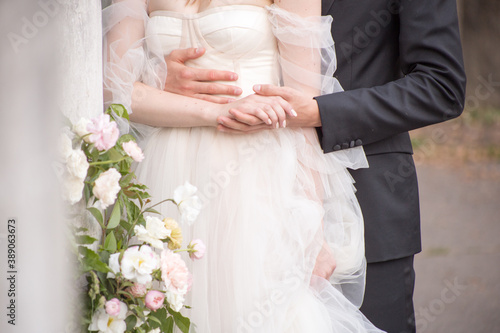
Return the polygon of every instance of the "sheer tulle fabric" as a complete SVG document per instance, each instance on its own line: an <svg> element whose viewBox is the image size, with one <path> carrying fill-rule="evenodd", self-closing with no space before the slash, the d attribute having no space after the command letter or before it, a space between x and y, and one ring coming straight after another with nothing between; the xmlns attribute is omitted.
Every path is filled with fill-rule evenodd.
<svg viewBox="0 0 500 333"><path fill-rule="evenodd" d="M138 90L134 91L134 83L139 81L156 88L163 89L167 72L164 56L156 36L152 35L146 39L145 33L149 20L147 9L147 1L141 0L116 1L110 6L104 9L102 14L103 20L103 68L104 90L104 106L105 110L110 104L122 104L131 113L132 93L140 97L142 91ZM140 143L144 142L155 128L145 125L131 122L131 129L127 122L120 122L120 132L125 133L132 132L138 138Z"/></svg>
<svg viewBox="0 0 500 333"><path fill-rule="evenodd" d="M362 300L365 267L362 217L351 178L345 167L366 167L363 151L323 155L314 129L283 129L247 135L227 135L210 128L158 128L148 131L144 158L136 172L141 181L148 185L156 201L170 197L177 186L188 180L197 187L204 206L193 226L182 226L185 239L199 238L205 241L208 250L205 258L189 265L194 277L193 286L185 303L194 308L185 311L196 326L191 330L206 333L261 332L378 332L357 309ZM304 75L310 75L309 87L295 85L299 89L316 89L325 93L341 90L337 81L327 77L335 68L333 46L327 21L322 18L303 20L273 6L267 8L239 5L217 7L198 14L188 15L164 11L147 14L142 1L124 1L113 5L104 11L105 47L109 61L105 66L107 103L121 103L129 108L133 83L138 79L162 90L166 73L162 56L177 48L204 46L207 50L203 57L190 62L190 66L231 70L238 73L244 94L250 94L253 83L294 84L290 77L300 77L300 64L293 59L279 57L276 37L285 44L299 39L292 36L301 32L305 23L309 29L307 33L314 38L314 43L305 45L315 61L318 55L329 54L331 60L323 60L328 70L323 76L311 69L305 69ZM337 258L337 268L330 282L311 276L315 261L325 239ZM177 210L164 205L161 209L162 215L177 217Z"/></svg>

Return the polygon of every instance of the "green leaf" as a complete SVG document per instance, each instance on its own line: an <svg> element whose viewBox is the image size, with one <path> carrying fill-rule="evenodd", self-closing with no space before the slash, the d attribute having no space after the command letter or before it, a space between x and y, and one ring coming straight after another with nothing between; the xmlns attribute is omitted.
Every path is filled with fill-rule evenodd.
<svg viewBox="0 0 500 333"><path fill-rule="evenodd" d="M119 152L118 152L116 148L112 148L108 150L108 153L109 159L113 161L120 160L123 156L124 155Z"/></svg>
<svg viewBox="0 0 500 333"><path fill-rule="evenodd" d="M128 112L124 106L120 104L111 104L106 113L111 114L111 110L112 111L118 116L126 119L129 120L129 116Z"/></svg>
<svg viewBox="0 0 500 333"><path fill-rule="evenodd" d="M89 145L89 149L91 149L91 153L90 155L92 159L92 161L97 161L99 156L99 151L97 149L93 149L92 150L93 146L92 144L90 147Z"/></svg>
<svg viewBox="0 0 500 333"><path fill-rule="evenodd" d="M109 229L113 229L117 227L119 225L120 221L121 212L120 209L120 205L116 202L113 208L108 224L106 228Z"/></svg>
<svg viewBox="0 0 500 333"><path fill-rule="evenodd" d="M152 208L147 208L149 209L145 210L145 212L153 213L156 214L161 215L161 213L156 210Z"/></svg>
<svg viewBox="0 0 500 333"><path fill-rule="evenodd" d="M154 322L156 322L160 327L163 324L161 320L154 316L149 316L149 319L153 321Z"/></svg>
<svg viewBox="0 0 500 333"><path fill-rule="evenodd" d="M79 246L79 252L82 256L81 260L82 264L82 271L87 272L93 270L104 273L111 271L109 267L104 263L101 260L98 254L84 246Z"/></svg>
<svg viewBox="0 0 500 333"><path fill-rule="evenodd" d="M119 182L121 187L125 187L125 186L129 185L129 184L134 177L135 176L132 172L122 177Z"/></svg>
<svg viewBox="0 0 500 333"><path fill-rule="evenodd" d="M146 185L142 184L133 184L132 187L135 188L141 189L144 190L148 189L148 187Z"/></svg>
<svg viewBox="0 0 500 333"><path fill-rule="evenodd" d="M94 207L89 207L91 208L87 208L87 209L94 217L99 222L102 227L103 225L103 217L99 209L98 209Z"/></svg>
<svg viewBox="0 0 500 333"><path fill-rule="evenodd" d="M182 313L176 312L169 307L168 308L168 312L172 315L176 325L183 333L189 333L190 322L190 318L185 317L181 314Z"/></svg>
<svg viewBox="0 0 500 333"><path fill-rule="evenodd" d="M104 243L104 249L112 253L116 252L117 248L117 243L114 232L112 230L107 236Z"/></svg>
<svg viewBox="0 0 500 333"><path fill-rule="evenodd" d="M130 134L125 134L121 136L117 141L118 146L121 146L121 144L126 142L133 141L135 142L136 140L134 136Z"/></svg>
<svg viewBox="0 0 500 333"><path fill-rule="evenodd" d="M134 315L130 315L125 319L126 325L126 326L127 331L132 331L134 328L137 322L137 317Z"/></svg>
<svg viewBox="0 0 500 333"><path fill-rule="evenodd" d="M138 206L133 202L129 200L125 200L126 209L127 211L127 215L129 223L137 218L140 212L140 210Z"/></svg>
<svg viewBox="0 0 500 333"><path fill-rule="evenodd" d="M172 332L173 332L174 322L173 318L167 315L167 312L165 308L161 308L154 312L151 312L148 318L154 321L152 326L158 326L157 324L158 320L160 323L159 327L163 333Z"/></svg>
<svg viewBox="0 0 500 333"><path fill-rule="evenodd" d="M90 185L86 184L85 183L84 190L84 195L85 201L87 204L91 196Z"/></svg>
<svg viewBox="0 0 500 333"><path fill-rule="evenodd" d="M94 243L97 239L87 235L78 235L74 237L76 238L75 239L78 244L85 245L89 245Z"/></svg>
<svg viewBox="0 0 500 333"><path fill-rule="evenodd" d="M164 333L173 333L174 325L174 321L172 317L168 317L165 322L166 322L163 326L162 324L162 328L161 328Z"/></svg>
<svg viewBox="0 0 500 333"><path fill-rule="evenodd" d="M127 221L123 219L121 219L120 222L120 226L126 230L129 230L131 226L131 224ZM119 248L121 244L117 244L118 246ZM122 242L120 241L122 240L118 241L118 243Z"/></svg>

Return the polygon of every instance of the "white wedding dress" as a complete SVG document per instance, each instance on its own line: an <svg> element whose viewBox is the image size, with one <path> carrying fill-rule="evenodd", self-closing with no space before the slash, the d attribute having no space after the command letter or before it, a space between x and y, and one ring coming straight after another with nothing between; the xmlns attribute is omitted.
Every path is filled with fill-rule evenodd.
<svg viewBox="0 0 500 333"><path fill-rule="evenodd" d="M210 333L241 333L379 332L358 310L362 297L364 278L363 220L354 192L353 182L345 167L367 166L360 153L323 154L314 129L276 129L248 135L227 135L209 127L193 128L154 128L149 132L144 151L146 158L139 165L136 173L140 181L148 186L155 201L171 197L175 188L187 181L196 186L203 205L200 215L193 225L182 225L185 242L195 238L203 239L207 247L206 256L189 267L195 278L185 303L193 308L182 310L193 321L191 332ZM151 12L145 25L146 48L153 49L152 40L159 48L160 57L178 48L203 47L207 50L204 56L190 62L190 66L234 71L240 75L236 84L242 88L244 96L252 93L252 86L257 83L280 84L280 68L276 37L270 15L280 13L278 9L244 5L229 5L190 15L166 11ZM337 268L330 282L311 275L318 254L325 240L336 256ZM129 58L146 64L141 69L145 74L152 65L132 50ZM179 218L174 206L162 205L161 214Z"/></svg>

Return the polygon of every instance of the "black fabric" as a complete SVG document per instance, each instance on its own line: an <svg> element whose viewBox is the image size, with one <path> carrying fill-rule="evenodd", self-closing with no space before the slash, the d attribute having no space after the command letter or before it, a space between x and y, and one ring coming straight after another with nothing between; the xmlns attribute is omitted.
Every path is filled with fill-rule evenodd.
<svg viewBox="0 0 500 333"><path fill-rule="evenodd" d="M356 194L364 215L365 235L365 255L368 263L383 261L409 256L421 251L420 216L417 180L414 162L411 154L392 153L367 156L370 168L351 171L357 190Z"/></svg>
<svg viewBox="0 0 500 333"><path fill-rule="evenodd" d="M465 98L465 80L455 0L323 0L323 14L333 16L332 30L339 65L335 74L346 91L315 98L319 107L323 127L317 129L324 152L350 148L353 141L357 145L362 144L368 157L371 168L352 172L356 182L357 193L365 220L366 255L369 263L399 258L420 252L420 240L418 206L418 192L415 172L407 170L413 168L411 141L407 131L456 117L462 112Z"/></svg>
<svg viewBox="0 0 500 333"><path fill-rule="evenodd" d="M411 333L416 332L414 311L412 302L415 280L415 273L413 267L413 256L383 262L367 264L367 276L365 298L361 310L365 315L374 325L388 333Z"/></svg>

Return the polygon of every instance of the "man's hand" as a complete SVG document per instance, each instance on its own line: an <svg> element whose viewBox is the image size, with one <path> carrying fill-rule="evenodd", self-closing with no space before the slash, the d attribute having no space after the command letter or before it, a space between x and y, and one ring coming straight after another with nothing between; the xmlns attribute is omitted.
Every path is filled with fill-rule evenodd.
<svg viewBox="0 0 500 333"><path fill-rule="evenodd" d="M312 274L323 278L327 280L330 278L336 268L336 261L334 256L330 248L326 242L324 242L316 261Z"/></svg>
<svg viewBox="0 0 500 333"><path fill-rule="evenodd" d="M262 96L279 96L289 103L297 113L297 117L289 118L288 125L294 127L321 127L321 120L317 103L313 98L313 97L292 88L286 87L279 87L272 85L255 85L254 88L255 93Z"/></svg>
<svg viewBox="0 0 500 333"><path fill-rule="evenodd" d="M255 85L254 90L258 95L272 97L270 96L279 97L290 104L293 109L286 120L285 126L300 127L321 127L321 121L317 103L312 97L291 88L285 87L279 87L271 85ZM222 119L224 120L218 128L220 131L232 133L242 132L245 133L250 133L265 129L262 125L262 121L258 117L253 117L243 114L237 110L230 110L231 117Z"/></svg>
<svg viewBox="0 0 500 333"><path fill-rule="evenodd" d="M226 95L239 96L242 92L241 88L235 86L212 82L215 81L235 81L239 78L236 73L226 71L203 69L189 67L185 65L186 61L199 58L205 53L205 49L201 48L190 48L172 51L165 59L168 71L164 90L170 92L205 100L216 103L228 103L235 99L225 97L213 96L220 94Z"/></svg>

